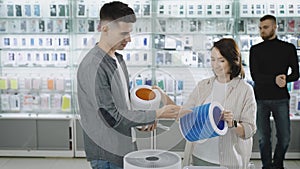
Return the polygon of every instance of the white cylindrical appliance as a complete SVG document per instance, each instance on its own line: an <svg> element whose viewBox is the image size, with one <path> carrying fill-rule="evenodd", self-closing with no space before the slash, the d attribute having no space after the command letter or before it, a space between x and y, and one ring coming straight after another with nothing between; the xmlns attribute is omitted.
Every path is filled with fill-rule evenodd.
<svg viewBox="0 0 300 169"><path fill-rule="evenodd" d="M152 168L159 169L181 169L181 160L180 156L175 153L169 151L163 150L138 150L140 151L135 151L127 154L124 158L124 169L154 169Z"/></svg>
<svg viewBox="0 0 300 169"><path fill-rule="evenodd" d="M152 87L147 85L141 85L134 87L131 91L131 99L132 109L135 110L155 110L159 108L161 99L161 95L158 89L152 89Z"/></svg>

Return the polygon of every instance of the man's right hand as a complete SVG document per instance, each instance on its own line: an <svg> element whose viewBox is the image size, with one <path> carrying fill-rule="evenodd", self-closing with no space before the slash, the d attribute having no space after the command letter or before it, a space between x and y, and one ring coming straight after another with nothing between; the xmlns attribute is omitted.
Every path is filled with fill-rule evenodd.
<svg viewBox="0 0 300 169"><path fill-rule="evenodd" d="M286 75L282 74L281 75L277 75L275 81L277 85L281 88L285 87L286 83Z"/></svg>
<svg viewBox="0 0 300 169"><path fill-rule="evenodd" d="M166 105L161 108L157 110L156 111L156 118L173 118L177 120L181 117L188 113L193 112L190 110L186 110L182 109L182 106L172 105Z"/></svg>

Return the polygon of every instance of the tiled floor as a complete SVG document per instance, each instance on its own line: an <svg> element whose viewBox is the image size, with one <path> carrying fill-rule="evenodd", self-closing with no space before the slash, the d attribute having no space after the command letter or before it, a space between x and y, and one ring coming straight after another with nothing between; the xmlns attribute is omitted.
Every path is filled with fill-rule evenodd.
<svg viewBox="0 0 300 169"><path fill-rule="evenodd" d="M0 169L90 169L89 163L87 162L85 158L12 158L0 157ZM285 163L285 167L288 169L299 169L300 167L300 160L286 160ZM255 165L257 169L261 168L261 164L260 160L251 160Z"/></svg>

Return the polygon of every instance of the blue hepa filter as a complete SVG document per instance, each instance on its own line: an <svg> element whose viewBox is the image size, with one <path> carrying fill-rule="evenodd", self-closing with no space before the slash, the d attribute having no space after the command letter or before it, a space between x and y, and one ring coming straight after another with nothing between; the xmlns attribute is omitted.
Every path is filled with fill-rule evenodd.
<svg viewBox="0 0 300 169"><path fill-rule="evenodd" d="M220 104L216 102L212 102L212 103L205 104L200 106L194 107L192 112L180 118L180 129L182 134L185 139L191 142L193 142L201 140L219 136L221 135L225 135L228 129L227 124L227 123L222 120L220 120L222 113L223 108Z"/></svg>

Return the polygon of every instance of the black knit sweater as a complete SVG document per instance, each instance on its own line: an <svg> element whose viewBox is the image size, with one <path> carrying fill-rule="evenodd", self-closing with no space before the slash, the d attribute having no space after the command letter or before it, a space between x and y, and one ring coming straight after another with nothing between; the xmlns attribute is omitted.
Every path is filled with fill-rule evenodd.
<svg viewBox="0 0 300 169"><path fill-rule="evenodd" d="M278 87L275 82L275 77L280 74L284 74L287 75L287 82L297 81L299 77L299 70L298 59L296 49L294 45L290 43L280 40L276 37L275 39L270 40L266 40L262 42L251 47L250 52L250 70L252 78L254 82L254 90L256 99L264 100L281 99L290 98L288 91L286 86L283 88ZM288 72L290 67L292 72Z"/></svg>

